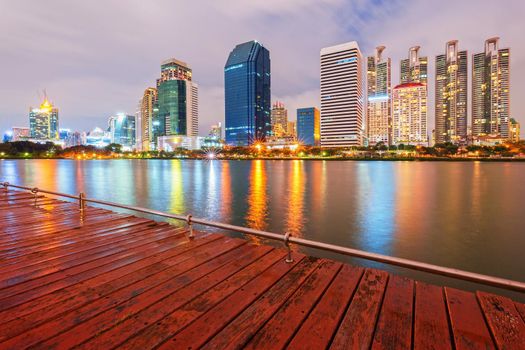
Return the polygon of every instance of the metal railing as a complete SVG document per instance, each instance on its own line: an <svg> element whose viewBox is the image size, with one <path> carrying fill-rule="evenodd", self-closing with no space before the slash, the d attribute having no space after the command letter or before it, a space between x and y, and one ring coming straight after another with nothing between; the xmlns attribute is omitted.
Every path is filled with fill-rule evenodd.
<svg viewBox="0 0 525 350"><path fill-rule="evenodd" d="M48 194L77 200L79 204L79 210L84 211L86 203L91 203L134 211L166 218L184 221L188 224L190 238L194 238L193 224L197 224L255 236L267 239L282 241L288 250L286 262L293 262L290 246L291 244L338 253L344 255L411 269L463 280L514 291L525 292L525 283L456 269L416 261L402 258L388 256L336 245L314 241L297 237L292 237L289 233L281 234L264 231L197 218L190 215L178 215L150 209L90 198L86 198L82 191L78 196L11 184L3 181L2 185L6 191L10 187L29 191L34 194L36 203L38 193Z"/></svg>

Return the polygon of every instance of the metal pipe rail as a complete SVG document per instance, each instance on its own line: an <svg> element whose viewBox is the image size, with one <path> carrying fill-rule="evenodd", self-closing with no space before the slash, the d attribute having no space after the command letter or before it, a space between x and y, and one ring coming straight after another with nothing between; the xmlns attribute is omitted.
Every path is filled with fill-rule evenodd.
<svg viewBox="0 0 525 350"><path fill-rule="evenodd" d="M509 290L521 292L525 292L525 283L461 270L416 261L408 259L393 257L346 247L299 238L293 237L288 233L283 235L281 234L264 231L192 217L192 215L178 215L150 209L107 201L95 199L86 198L82 192L77 196L68 194L15 185L4 182L2 185L6 191L10 187L31 191L36 197L37 193L42 193L74 199L79 201L79 209L83 210L86 202L144 213L162 217L184 221L188 224L190 232L189 238L194 238L192 225L197 224L255 236L263 238L281 241L284 243L288 250L287 262L293 262L289 245L294 244L311 248L334 252L340 254L364 259L430 273Z"/></svg>

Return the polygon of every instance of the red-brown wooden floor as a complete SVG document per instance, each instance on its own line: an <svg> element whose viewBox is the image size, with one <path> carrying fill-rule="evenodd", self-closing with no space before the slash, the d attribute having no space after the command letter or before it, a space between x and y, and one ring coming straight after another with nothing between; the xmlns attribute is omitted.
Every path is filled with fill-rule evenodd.
<svg viewBox="0 0 525 350"><path fill-rule="evenodd" d="M35 208L33 195L24 192L0 191L0 349L64 349L68 348L99 349L201 348L214 349L242 348L261 349L287 348L298 349L350 348L361 349L525 349L525 306L504 297L481 292L473 293L421 283L373 269L367 269L294 253L294 263L285 263L285 251L221 235L200 233L195 240L188 240L183 229L145 219L90 207L81 215L76 205L40 196Z"/></svg>

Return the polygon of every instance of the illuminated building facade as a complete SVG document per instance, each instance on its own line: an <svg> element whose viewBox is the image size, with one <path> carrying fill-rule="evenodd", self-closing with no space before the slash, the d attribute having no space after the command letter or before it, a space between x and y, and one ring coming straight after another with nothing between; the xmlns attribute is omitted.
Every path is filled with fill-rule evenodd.
<svg viewBox="0 0 525 350"><path fill-rule="evenodd" d="M110 144L111 142L111 137L110 132L102 130L101 128L97 127L95 127L95 128L87 133L85 139L85 144L87 145L91 145L97 147L102 148Z"/></svg>
<svg viewBox="0 0 525 350"><path fill-rule="evenodd" d="M427 85L428 75L428 57L419 57L419 46L414 46L409 49L409 57L401 61L400 67L400 71L401 77L400 82L401 84L412 83L419 83Z"/></svg>
<svg viewBox="0 0 525 350"><path fill-rule="evenodd" d="M215 125L212 125L209 133L209 137L214 139L217 140L221 140L222 138L222 124L223 123L219 122Z"/></svg>
<svg viewBox="0 0 525 350"><path fill-rule="evenodd" d="M270 53L266 48L256 41L250 41L236 46L230 53L224 68L225 90L225 139L227 144L242 146L249 145L256 141L264 141L266 137L271 135L271 82Z"/></svg>
<svg viewBox="0 0 525 350"><path fill-rule="evenodd" d="M428 146L427 125L427 85L420 83L407 83L394 87L393 92L392 142L396 145L402 144L409 145L421 145Z"/></svg>
<svg viewBox="0 0 525 350"><path fill-rule="evenodd" d="M320 142L320 113L318 109L314 107L310 107L308 108L303 108L297 109L297 122L296 126L297 132L297 138L300 143L305 145L314 146L319 146Z"/></svg>
<svg viewBox="0 0 525 350"><path fill-rule="evenodd" d="M122 113L109 117L109 130L110 134L111 142L122 145L123 149L128 150L133 150L136 146L136 117L133 115L126 115Z"/></svg>
<svg viewBox="0 0 525 350"><path fill-rule="evenodd" d="M321 49L320 56L320 65L321 71L320 84L321 106L320 117L321 147L346 147L362 145L364 140L363 107L363 59L357 42L355 41Z"/></svg>
<svg viewBox="0 0 525 350"><path fill-rule="evenodd" d="M510 138L509 126L510 116L510 48L499 49L498 44L499 38L496 37L486 40L484 52L473 55L472 85L472 129L473 137L488 135L492 135L504 138Z"/></svg>
<svg viewBox="0 0 525 350"><path fill-rule="evenodd" d="M367 57L367 125L368 141L369 145L374 145L381 143L388 145L391 143L391 105L392 101L391 92L391 58L383 59L382 54L385 48L383 45L376 48L375 55Z"/></svg>
<svg viewBox="0 0 525 350"><path fill-rule="evenodd" d="M456 144L467 144L467 76L468 72L467 51L459 51L457 39L446 43L446 47L445 54L436 56L435 122L435 135L437 143L441 143L450 142Z"/></svg>
<svg viewBox="0 0 525 350"><path fill-rule="evenodd" d="M153 126L154 114L156 106L157 100L157 89L150 87L145 90L142 98L140 102L139 110L140 130L140 149L143 151L148 151L152 148L151 146L154 141L153 134Z"/></svg>
<svg viewBox="0 0 525 350"><path fill-rule="evenodd" d="M18 141L27 140L29 137L30 139L30 128L26 127L12 127L12 141L14 142Z"/></svg>
<svg viewBox="0 0 525 350"><path fill-rule="evenodd" d="M192 81L192 71L187 64L175 59L169 59L161 63L161 76L157 81L157 97L156 102L153 107L153 118L152 127L154 140L159 136L179 135L194 136L198 135L198 85Z"/></svg>
<svg viewBox="0 0 525 350"><path fill-rule="evenodd" d="M513 118L511 118L510 121L510 133L509 138L511 142L519 142L520 140L520 123L518 122Z"/></svg>
<svg viewBox="0 0 525 350"><path fill-rule="evenodd" d="M271 112L271 117L272 135L276 137L284 137L287 133L287 122L288 124L287 110L285 107L284 103L278 101L273 104Z"/></svg>
<svg viewBox="0 0 525 350"><path fill-rule="evenodd" d="M30 136L31 139L40 140L58 140L59 136L59 110L50 103L46 97L44 101L39 108L30 108L29 114Z"/></svg>

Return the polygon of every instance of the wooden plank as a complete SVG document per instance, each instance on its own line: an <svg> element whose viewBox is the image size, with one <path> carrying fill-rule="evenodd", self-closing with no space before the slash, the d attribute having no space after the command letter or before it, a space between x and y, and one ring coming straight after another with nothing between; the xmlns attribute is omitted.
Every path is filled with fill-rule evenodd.
<svg viewBox="0 0 525 350"><path fill-rule="evenodd" d="M349 265L344 265L331 284L322 298L294 336L287 348L297 350L305 350L326 349L335 333L340 322L348 306L356 288L363 274L364 268L356 267Z"/></svg>
<svg viewBox="0 0 525 350"><path fill-rule="evenodd" d="M190 242L177 245L165 253L155 254L131 264L99 275L94 278L57 291L0 313L0 323L4 323L0 329L0 340L10 338L23 332L32 329L48 320L53 318L60 314L70 311L88 304L93 304L97 300L106 297L112 293L164 271L173 273L178 270L169 270L189 260L199 256L200 247L220 239L223 243L223 236L213 235L201 239L197 239Z"/></svg>
<svg viewBox="0 0 525 350"><path fill-rule="evenodd" d="M341 263L337 263L333 261L323 261L291 297L287 299L283 305L261 329L255 333L255 334L244 347L246 349L282 349L286 346L312 309L323 294L341 268ZM248 333L245 337L249 337Z"/></svg>
<svg viewBox="0 0 525 350"><path fill-rule="evenodd" d="M212 259L207 262L187 271L184 275L174 278L165 283L134 297L126 302L113 307L98 315L40 344L41 348L68 349L78 345L87 340L112 328L118 322L124 321L150 307L162 309L165 304L176 302L180 305L192 299L201 292L202 288L212 288L207 282L218 283L267 252L272 248L266 247L258 248L252 245L248 245L244 242L233 249ZM114 348L116 344L110 338L110 348Z"/></svg>
<svg viewBox="0 0 525 350"><path fill-rule="evenodd" d="M372 346L373 350L406 349L410 349L412 342L412 321L414 293L414 281L404 277L392 275L389 279L376 328Z"/></svg>
<svg viewBox="0 0 525 350"><path fill-rule="evenodd" d="M35 279L55 273L59 273L71 268L91 262L123 252L129 252L136 248L140 247L144 244L150 242L155 238L155 234L163 231L154 228L141 231L141 236L136 239L129 238L121 244L111 246L106 249L90 254L80 253L66 260L55 261L35 269L34 265L29 268L16 270L7 277L0 279L0 289ZM178 230L174 230L171 237L176 237L185 238L183 231Z"/></svg>
<svg viewBox="0 0 525 350"><path fill-rule="evenodd" d="M51 344L62 347L68 340L60 336L60 334L77 326L74 338L69 340L73 342L79 339L87 339L95 334L82 329L93 324L90 320L106 311L121 312L134 305L140 300L151 298L161 298L202 276L207 271L221 266L225 262L218 258L225 253L246 244L246 242L236 239L223 239L207 245L208 250L193 259L188 259L168 270L163 271L153 276L146 278L94 302L88 303L83 306L44 323L37 327L10 339L0 344L0 348L3 346L7 347L24 348L38 344L42 348L52 348ZM105 322L117 322L118 318L111 317L102 319ZM203 264L213 260L220 266L208 265ZM101 318L97 318L96 322L102 322Z"/></svg>
<svg viewBox="0 0 525 350"><path fill-rule="evenodd" d="M6 278L21 271L30 271L43 265L51 264L57 262L64 262L75 258L75 254L87 254L102 251L108 246L125 242L128 237L132 240L140 236L141 231L148 233L160 229L166 229L166 226L153 224L146 222L125 222L116 228L111 226L110 227L112 234L108 235L101 234L97 239L93 239L85 244L76 245L73 249L65 247L59 251L35 254L7 263L2 266L2 273L0 273L0 278ZM128 233L126 234L118 234L120 233Z"/></svg>
<svg viewBox="0 0 525 350"><path fill-rule="evenodd" d="M515 306L518 312L521 316L523 321L525 322L525 304L520 303L516 302L515 301Z"/></svg>
<svg viewBox="0 0 525 350"><path fill-rule="evenodd" d="M280 261L270 269L266 270L246 285L232 294L181 331L175 334L171 334L169 339L158 348L186 348L190 346L196 348L203 346L206 342L238 315L272 287L281 289L284 285L288 286L293 285L296 281L304 276L305 272L309 272L318 264L308 259L303 259L301 255L294 254L294 263L287 263L284 261ZM133 337L132 341L124 343L119 347L122 349L132 349L136 347L133 341L138 339Z"/></svg>
<svg viewBox="0 0 525 350"><path fill-rule="evenodd" d="M52 290L56 290L53 283L63 281L65 276L73 277L74 276L92 275L105 267L114 264L118 264L122 261L140 255L144 256L151 249L159 248L170 249L164 242L166 241L185 240L185 238L178 235L173 235L171 231L165 231L160 234L147 238L138 245L134 250L115 253L111 255L75 266L37 278L24 281L17 284L12 283L12 285L1 289L0 303L4 304L4 301L14 296L28 292L33 293L37 290L45 291Z"/></svg>
<svg viewBox="0 0 525 350"><path fill-rule="evenodd" d="M417 281L415 284L415 294L414 331L414 350L451 350L453 346L449 326L443 288Z"/></svg>
<svg viewBox="0 0 525 350"><path fill-rule="evenodd" d="M49 275L42 278L47 283L42 285L40 281L34 280L18 285L13 286L9 291L8 296L0 299L0 310L4 310L42 296L75 284L92 278L98 275L132 263L147 257L153 250L158 253L165 251L170 249L170 245L181 238L170 239L170 237L162 238L159 237L159 240L143 245L131 252L114 256L109 259L104 258L94 263L85 264L80 267L76 267L72 268L71 274L53 276ZM6 296L5 290L1 293ZM169 237L169 232L165 234Z"/></svg>
<svg viewBox="0 0 525 350"><path fill-rule="evenodd" d="M490 330L496 343L496 346L500 349L525 349L525 324L521 318L512 301L508 298L484 292L477 292L477 297L483 311Z"/></svg>
<svg viewBox="0 0 525 350"><path fill-rule="evenodd" d="M226 326L212 337L203 347L203 349L230 349L242 347L272 316L298 289L324 261L313 258L307 258L304 260L310 264L298 265L297 270L293 270L248 307ZM181 346L180 342L177 346Z"/></svg>
<svg viewBox="0 0 525 350"><path fill-rule="evenodd" d="M52 259L66 256L92 248L102 247L112 242L116 238L120 239L125 236L125 232L135 232L141 228L144 222L127 221L110 223L106 226L89 230L92 234L96 234L95 239L87 234L88 238L85 237L86 231L81 229L75 232L83 238L76 239L74 244L69 241L61 242L61 244L54 247L43 248L39 251L34 252L22 255L4 262L3 266L9 266L9 268L19 266L26 266L32 264L40 264ZM165 226L159 224L154 224L143 229L158 228Z"/></svg>
<svg viewBox="0 0 525 350"><path fill-rule="evenodd" d="M151 307L142 311L132 319L128 318L110 330L94 338L89 342L82 344L82 349L104 349L113 346L119 347L125 341L133 337L127 345L133 344L133 347L142 349L153 348L164 341L171 334L175 333L202 315L226 297L241 288L253 278L272 266L278 261L284 259L285 254L284 250L272 250L271 252L263 256L242 270L209 289L204 288L203 293L185 304L183 298L176 293L170 296L169 300L163 301L161 307ZM191 289L201 288L196 285ZM205 279L200 283L205 283Z"/></svg>
<svg viewBox="0 0 525 350"><path fill-rule="evenodd" d="M370 347L374 330L386 285L388 280L388 275L386 272L373 269L367 269L359 285L355 295L346 313L330 347L332 349L362 348L366 348Z"/></svg>
<svg viewBox="0 0 525 350"><path fill-rule="evenodd" d="M492 340L476 297L473 293L463 291L447 287L445 287L445 293L447 306L456 350L471 349L495 349L494 344Z"/></svg>

